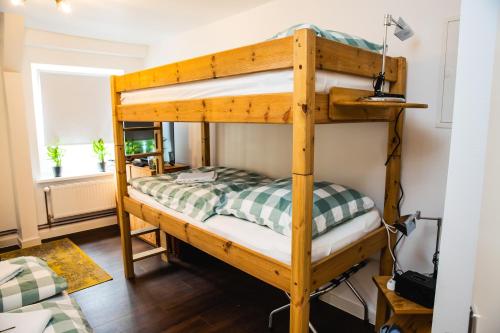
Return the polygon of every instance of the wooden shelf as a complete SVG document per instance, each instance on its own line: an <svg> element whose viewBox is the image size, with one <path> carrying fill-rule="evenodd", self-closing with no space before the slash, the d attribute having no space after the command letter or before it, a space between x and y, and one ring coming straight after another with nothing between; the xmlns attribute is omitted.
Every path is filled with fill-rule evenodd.
<svg viewBox="0 0 500 333"><path fill-rule="evenodd" d="M389 303L391 308L396 315L430 315L433 313L433 309L425 307L404 298L399 296L393 291L387 289L387 282L390 278L390 276L374 276L373 280L380 292L382 292Z"/></svg>
<svg viewBox="0 0 500 333"><path fill-rule="evenodd" d="M329 101L329 118L334 121L339 122L361 122L372 121L374 122L381 121L385 122L394 120L399 110L409 108L418 108L425 109L429 105L421 103L382 102L368 101L359 101L360 98L372 95L373 91L334 87L330 90Z"/></svg>
<svg viewBox="0 0 500 333"><path fill-rule="evenodd" d="M398 102L386 102L366 101L340 100L334 102L334 105L341 107L348 107L371 108L385 108L383 109L392 108L428 108L428 104L416 103L412 103L404 102L406 103Z"/></svg>

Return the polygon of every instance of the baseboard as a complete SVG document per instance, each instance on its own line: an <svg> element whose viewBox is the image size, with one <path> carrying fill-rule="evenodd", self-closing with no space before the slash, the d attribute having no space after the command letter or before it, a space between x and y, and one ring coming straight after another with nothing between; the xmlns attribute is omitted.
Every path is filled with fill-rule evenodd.
<svg viewBox="0 0 500 333"><path fill-rule="evenodd" d="M28 239L24 238L17 237L17 245L22 248L35 246L41 244L41 239L38 235L37 237L33 237Z"/></svg>
<svg viewBox="0 0 500 333"><path fill-rule="evenodd" d="M86 221L47 228L39 230L39 235L42 240L59 237L80 232L109 226L117 224L117 216L109 216L102 218Z"/></svg>
<svg viewBox="0 0 500 333"><path fill-rule="evenodd" d="M38 237L30 239L25 239L21 240L16 233L11 234L0 237L0 248L4 248L13 246L26 247L34 246L40 244L42 240L60 237L71 234L105 227L115 225L117 224L117 216L109 216L98 219L75 223L47 228L39 230L39 234Z"/></svg>
<svg viewBox="0 0 500 333"><path fill-rule="evenodd" d="M4 248L13 246L17 246L19 245L17 233L15 233L6 235L0 237L0 248Z"/></svg>

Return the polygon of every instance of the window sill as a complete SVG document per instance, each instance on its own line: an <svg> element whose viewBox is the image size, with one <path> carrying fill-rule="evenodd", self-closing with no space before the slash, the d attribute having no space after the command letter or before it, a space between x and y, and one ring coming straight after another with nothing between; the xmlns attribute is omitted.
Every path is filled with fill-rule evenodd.
<svg viewBox="0 0 500 333"><path fill-rule="evenodd" d="M107 171L105 172L99 172L81 175L68 176L56 177L46 177L35 180L35 183L40 184L55 183L69 181L85 179L92 178L97 178L109 176L114 175L114 171Z"/></svg>

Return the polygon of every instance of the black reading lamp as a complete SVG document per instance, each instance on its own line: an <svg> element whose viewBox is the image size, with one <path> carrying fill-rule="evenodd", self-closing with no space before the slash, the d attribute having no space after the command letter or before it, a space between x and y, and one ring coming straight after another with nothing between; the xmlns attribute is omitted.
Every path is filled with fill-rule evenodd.
<svg viewBox="0 0 500 333"><path fill-rule="evenodd" d="M397 94L387 93L383 92L385 81L385 69L386 57L388 45L387 46L388 31L389 27L393 25L396 26L394 33L394 35L402 41L406 40L413 36L414 33L411 27L400 17L397 21L393 18L391 14L386 14L384 17L384 21L385 31L383 43L383 50L382 65L381 70L376 78L374 82L374 95L369 97L364 98L364 100L377 101L386 101L405 102L405 96L401 94Z"/></svg>

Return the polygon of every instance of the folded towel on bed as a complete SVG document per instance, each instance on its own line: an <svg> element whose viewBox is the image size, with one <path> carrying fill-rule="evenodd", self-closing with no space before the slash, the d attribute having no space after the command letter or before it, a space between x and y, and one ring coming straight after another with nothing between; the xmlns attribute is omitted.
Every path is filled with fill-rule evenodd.
<svg viewBox="0 0 500 333"><path fill-rule="evenodd" d="M8 262L0 262L0 285L1 285L12 279L23 271L23 266L21 265L12 264Z"/></svg>
<svg viewBox="0 0 500 333"><path fill-rule="evenodd" d="M176 181L177 183L182 184L201 183L208 182L212 182L216 180L217 178L217 173L214 171L210 171L206 172L187 172L181 173L177 176Z"/></svg>
<svg viewBox="0 0 500 333"><path fill-rule="evenodd" d="M35 311L21 313L0 313L0 332L4 331L11 333L42 333L45 329L52 317L52 312L49 310L39 310Z"/></svg>

